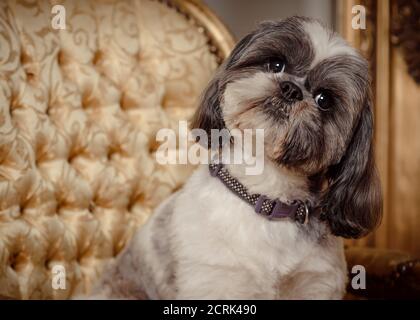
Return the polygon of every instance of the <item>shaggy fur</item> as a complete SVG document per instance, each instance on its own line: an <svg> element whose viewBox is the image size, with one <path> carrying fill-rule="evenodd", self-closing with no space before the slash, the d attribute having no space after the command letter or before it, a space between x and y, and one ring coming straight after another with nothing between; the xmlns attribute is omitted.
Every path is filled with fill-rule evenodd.
<svg viewBox="0 0 420 320"><path fill-rule="evenodd" d="M119 298L182 299L338 299L344 295L346 280L346 268L341 237L355 238L365 235L378 224L381 212L381 194L373 160L372 137L372 116L367 62L340 38L316 21L306 18L294 17L278 22L267 22L240 41L204 93L201 104L193 120L193 128L205 129L210 134L211 129L249 129L263 128L265 133L265 166L262 174L257 176L245 175L245 165L227 165L227 170L253 193L258 193L287 202L298 199L323 207L323 216L311 216L308 224L302 225L289 219L271 221L254 213L254 209L227 189L218 179L210 177L207 166L199 168L180 191L173 195L159 207L147 223L137 233L131 243L104 275L94 292L101 297ZM270 72L270 61L279 58L286 63L282 72ZM329 98L326 106L317 103L315 98L321 94Z"/></svg>

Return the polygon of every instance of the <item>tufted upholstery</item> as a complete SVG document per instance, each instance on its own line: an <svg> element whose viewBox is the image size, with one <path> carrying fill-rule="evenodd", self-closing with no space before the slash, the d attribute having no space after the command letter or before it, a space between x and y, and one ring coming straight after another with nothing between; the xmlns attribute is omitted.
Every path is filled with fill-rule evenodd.
<svg viewBox="0 0 420 320"><path fill-rule="evenodd" d="M16 298L66 298L77 293L87 292L106 261L118 254L132 234L135 227L143 223L158 203L182 184L192 169L186 166L159 166L154 159L156 131L163 127L177 128L179 119L186 119L190 116L200 92L217 66L220 59L209 46L206 32L185 15L165 3L148 0L118 1L59 1L66 9L66 30L51 29L51 8L55 1L0 1L0 295ZM51 268L59 263L66 268L66 290L53 290L51 284Z"/></svg>

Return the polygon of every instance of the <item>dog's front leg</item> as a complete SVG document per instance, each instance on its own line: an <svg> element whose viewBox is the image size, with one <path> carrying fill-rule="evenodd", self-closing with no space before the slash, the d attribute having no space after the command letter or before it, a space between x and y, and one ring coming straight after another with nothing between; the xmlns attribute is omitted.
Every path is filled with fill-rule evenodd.
<svg viewBox="0 0 420 320"><path fill-rule="evenodd" d="M344 296L347 280L347 269L342 246L342 241L336 239L330 247L327 246L312 250L312 254L304 259L304 260L291 274L280 277L278 283L277 299L315 299L320 300L340 299Z"/></svg>
<svg viewBox="0 0 420 320"><path fill-rule="evenodd" d="M327 272L302 272L286 278L280 281L279 282L278 291L276 299L301 300L335 300L342 299L345 292L345 278L334 270Z"/></svg>
<svg viewBox="0 0 420 320"><path fill-rule="evenodd" d="M274 288L265 289L263 284L258 282L250 272L239 266L228 266L202 265L192 264L181 264L176 281L177 287L177 299L274 299Z"/></svg>

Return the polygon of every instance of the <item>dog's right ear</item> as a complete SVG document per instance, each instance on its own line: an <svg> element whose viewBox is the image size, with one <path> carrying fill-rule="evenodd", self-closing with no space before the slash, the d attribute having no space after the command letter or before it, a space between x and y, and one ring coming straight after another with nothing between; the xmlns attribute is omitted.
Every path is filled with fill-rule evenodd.
<svg viewBox="0 0 420 320"><path fill-rule="evenodd" d="M224 80L225 72L231 68L240 57L251 41L253 37L253 32L244 37L235 47L228 58L220 67L215 76L204 91L199 105L192 119L191 125L191 129L204 129L209 138L211 135L211 129L215 129L222 130L225 126L220 105L223 93L222 82ZM210 143L208 145L210 148Z"/></svg>
<svg viewBox="0 0 420 320"><path fill-rule="evenodd" d="M345 154L339 163L331 167L327 175L330 181L329 186L323 200L323 205L327 209L326 218L334 235L349 238L357 238L364 236L378 226L382 215L382 197L380 183L374 162L373 139L373 116L370 95L366 99L366 104L361 112L358 122Z"/></svg>

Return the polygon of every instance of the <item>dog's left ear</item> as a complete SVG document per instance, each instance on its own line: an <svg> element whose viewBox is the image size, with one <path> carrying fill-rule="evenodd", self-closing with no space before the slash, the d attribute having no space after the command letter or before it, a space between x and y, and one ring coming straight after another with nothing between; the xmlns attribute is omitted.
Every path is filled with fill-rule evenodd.
<svg viewBox="0 0 420 320"><path fill-rule="evenodd" d="M255 33L250 33L239 41L227 59L219 68L215 76L204 91L199 106L192 119L190 129L204 129L210 139L211 133L211 129L215 129L222 130L225 126L220 105L223 92L223 85L222 81L227 70L230 69L241 56L243 52L248 46L254 36ZM210 140L208 146L211 147Z"/></svg>
<svg viewBox="0 0 420 320"><path fill-rule="evenodd" d="M322 203L325 209L326 218L333 234L347 238L358 238L365 235L375 228L379 224L382 213L382 199L380 183L374 161L374 155L372 142L373 138L373 119L370 98L367 98L366 104L361 112L352 137L345 154L340 162L329 169L327 176L329 180L329 186L327 190Z"/></svg>

